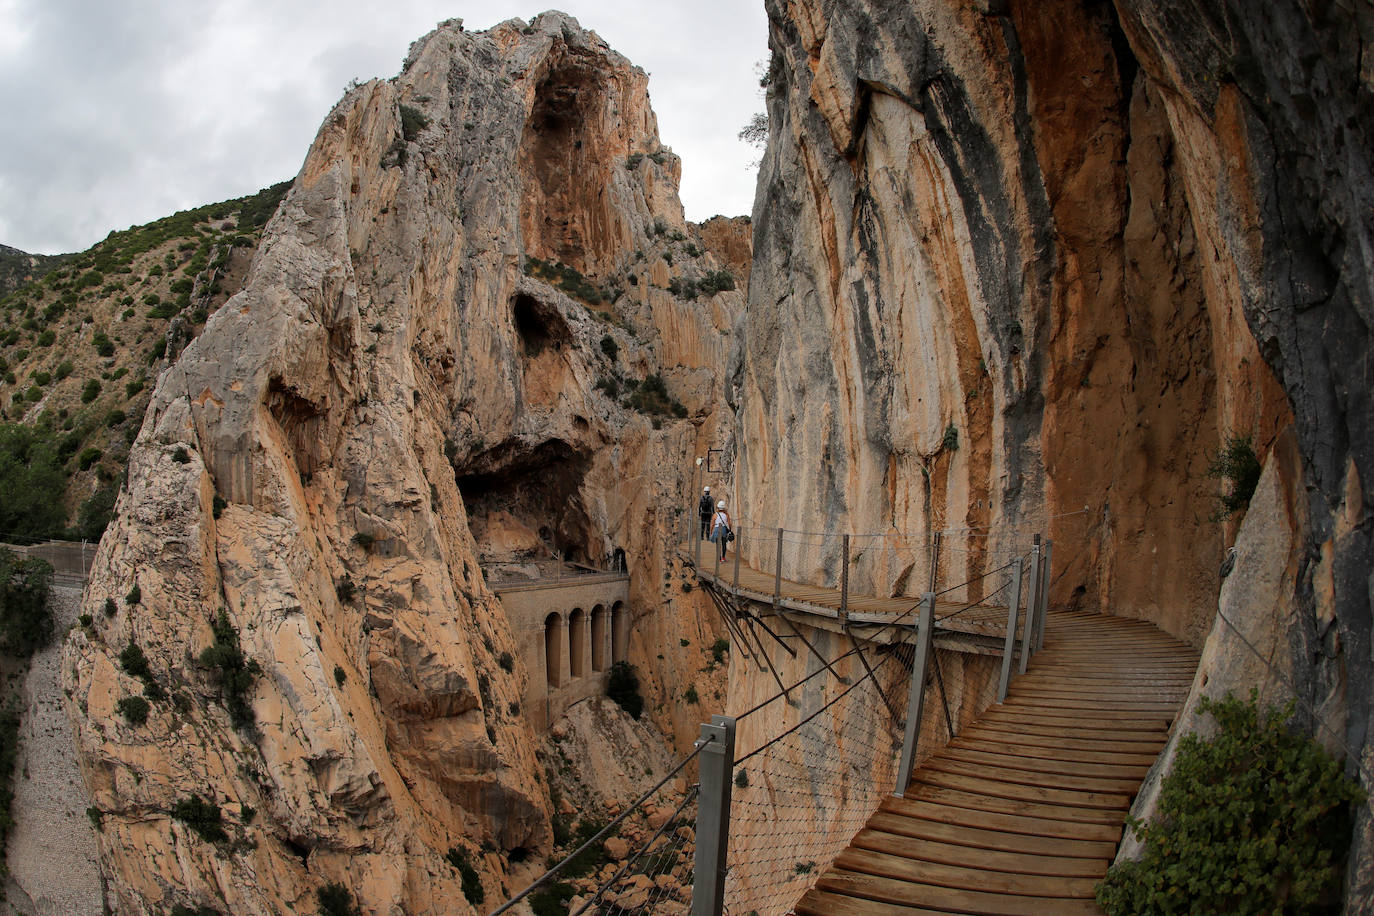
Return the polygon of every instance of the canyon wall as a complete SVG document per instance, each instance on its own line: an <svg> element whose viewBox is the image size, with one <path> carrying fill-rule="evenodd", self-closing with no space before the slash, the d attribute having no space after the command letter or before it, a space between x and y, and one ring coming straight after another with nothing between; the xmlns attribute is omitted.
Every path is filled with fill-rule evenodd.
<svg viewBox="0 0 1374 916"><path fill-rule="evenodd" d="M902 534L917 546L849 558L852 580L885 594L920 591L921 544L937 531L948 532L952 583L1024 550L1035 530L1055 540L1051 603L1144 618L1206 651L1197 691L1248 690L1251 669L1218 608L1269 652L1259 663L1279 695L1297 695L1302 723L1346 760L1371 762L1370 505L1361 482L1371 472L1371 266L1371 15L1367 4L1264 4L1159 0L917 0L901 3L770 0L769 136L755 204L753 279L727 386L736 414L739 510L765 527ZM1266 471L1250 517L1213 520L1221 484L1206 471L1233 438L1249 437ZM1369 907L1374 841L1368 807L1361 812L1350 882L1351 911ZM837 540L820 573L838 579Z"/></svg>
<svg viewBox="0 0 1374 916"><path fill-rule="evenodd" d="M448 914L473 911L448 850L476 865L489 904L537 876L550 849L550 800L538 737L519 707L529 673L516 635L484 580L482 563L545 558L605 567L623 549L632 572L629 658L641 667L649 717L672 742L695 737L700 710L677 703L673 688L696 678L713 635L700 596L679 588L670 554L693 459L715 440L719 378L743 292L720 289L720 263L684 217L677 196L680 161L659 143L644 74L562 13L470 34L454 19L414 44L398 77L353 87L329 115L262 242L244 285L160 379L129 461L128 479L83 600L91 622L71 633L62 671L112 905L123 915L163 914L176 905L255 915L314 910L317 889L342 882L368 913ZM603 766L606 786L635 783ZM696 291L689 282L712 275L716 291ZM127 700L152 699L144 722Z"/></svg>

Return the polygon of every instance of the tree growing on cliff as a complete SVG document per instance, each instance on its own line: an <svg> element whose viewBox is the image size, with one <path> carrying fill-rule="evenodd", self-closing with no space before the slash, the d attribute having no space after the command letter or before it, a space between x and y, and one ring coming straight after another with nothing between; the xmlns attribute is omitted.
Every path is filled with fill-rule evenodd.
<svg viewBox="0 0 1374 916"><path fill-rule="evenodd" d="M53 624L48 604L53 568L44 560L33 558L21 558L11 550L0 548L0 651L19 658L27 658L51 640Z"/></svg>

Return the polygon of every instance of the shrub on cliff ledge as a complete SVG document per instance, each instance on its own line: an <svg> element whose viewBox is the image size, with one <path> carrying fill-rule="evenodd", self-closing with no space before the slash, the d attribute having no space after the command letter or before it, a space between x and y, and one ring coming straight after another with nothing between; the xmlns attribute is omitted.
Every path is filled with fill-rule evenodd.
<svg viewBox="0 0 1374 916"><path fill-rule="evenodd" d="M1248 506L1258 484L1262 469L1249 436L1228 436L1225 446L1209 465L1206 473L1209 478L1221 480L1229 484L1228 490L1217 497L1218 505L1212 520L1219 521Z"/></svg>
<svg viewBox="0 0 1374 916"><path fill-rule="evenodd" d="M1363 801L1364 793L1318 743L1288 728L1293 706L1259 711L1254 690L1247 704L1229 695L1219 701L1203 698L1197 709L1214 717L1219 729L1209 741L1189 734L1180 743L1172 772L1163 781L1156 817L1148 825L1132 819L1131 824L1146 845L1142 859L1113 866L1097 890L1098 903L1110 914L1235 913L1308 913L1334 907L1338 900L1344 858L1351 834L1352 805Z"/></svg>
<svg viewBox="0 0 1374 916"><path fill-rule="evenodd" d="M201 652L200 663L212 669L222 688L225 706L235 728L252 727L255 723L255 714L248 700L248 696L254 679L261 670L256 661L246 658L240 647L238 631L229 620L225 611L222 607L212 625L214 643Z"/></svg>

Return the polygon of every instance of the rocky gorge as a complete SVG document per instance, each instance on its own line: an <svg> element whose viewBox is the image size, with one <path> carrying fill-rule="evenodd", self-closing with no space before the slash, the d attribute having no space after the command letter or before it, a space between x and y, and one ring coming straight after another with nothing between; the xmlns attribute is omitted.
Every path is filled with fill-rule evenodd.
<svg viewBox="0 0 1374 916"><path fill-rule="evenodd" d="M489 904L540 874L561 809L625 799L639 783L620 772L560 774L560 754L520 711L532 670L482 568L541 557L603 568L620 548L633 569L629 650L647 697L644 721L583 704L556 726L559 741L589 757L624 751L630 769L654 771L689 745L707 711L745 709L775 690L768 674L731 656L727 680L701 651L721 634L675 554L696 457L723 446L732 504L756 523L802 530L965 534L948 575L972 574L1042 530L1056 543L1051 604L1145 618L1204 653L1190 700L1258 687L1269 701L1298 700L1298 722L1359 775L1374 770L1371 632L1370 371L1372 17L1366 4L1287 4L1263 11L1224 1L770 0L769 131L752 219L687 223L676 191L681 162L660 143L643 73L570 18L554 12L473 34L454 19L415 43L398 77L353 87L329 115L235 294L157 382L116 511L60 666L113 911L313 912L319 889L344 882L365 913L481 912L449 856L473 863ZM783 570L802 579L833 579L842 564L875 595L919 592L917 552L842 557L832 551ZM1251 443L1263 472L1244 512L1219 519L1210 464L1237 439ZM1346 912L1368 913L1374 896L1374 816L1360 809L1345 887ZM853 748L856 769L885 779L890 762ZM192 796L215 807L217 834L186 814ZM136 725L119 702L147 694L151 711ZM836 713L825 726L848 736L869 726ZM1136 804L1147 815L1170 749ZM973 690L955 700L961 720L988 699ZM795 681L813 669L802 654L777 672ZM702 706L679 699L683 684L701 686ZM1174 735L1206 727L1188 711Z"/></svg>

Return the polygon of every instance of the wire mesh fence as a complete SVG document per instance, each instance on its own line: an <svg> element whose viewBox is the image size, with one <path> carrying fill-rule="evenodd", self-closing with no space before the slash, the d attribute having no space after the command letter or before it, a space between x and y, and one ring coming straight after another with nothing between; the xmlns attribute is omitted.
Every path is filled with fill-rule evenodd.
<svg viewBox="0 0 1374 916"><path fill-rule="evenodd" d="M792 691L796 707L781 699L760 708L769 712L739 722L730 823L729 867L725 887L726 911L734 916L785 914L870 817L881 798L892 790L906 699L911 649L900 645L869 660L871 676L853 655L835 663L849 684L830 676L815 677ZM817 661L815 673L825 671ZM891 703L897 716L886 710Z"/></svg>

